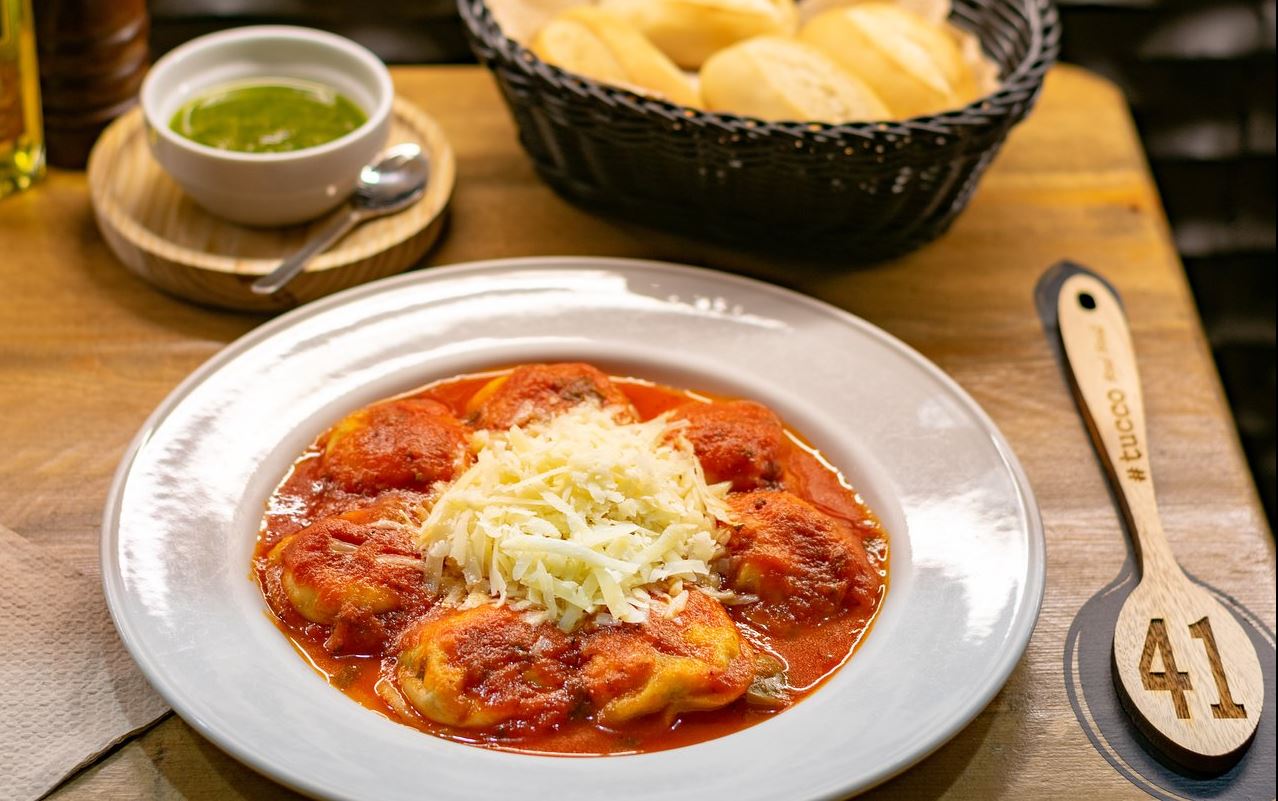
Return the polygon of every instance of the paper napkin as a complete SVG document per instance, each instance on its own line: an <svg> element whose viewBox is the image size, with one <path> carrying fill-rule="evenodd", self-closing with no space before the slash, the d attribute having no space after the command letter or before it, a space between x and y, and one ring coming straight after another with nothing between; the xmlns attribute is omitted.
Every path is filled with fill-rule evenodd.
<svg viewBox="0 0 1278 801"><path fill-rule="evenodd" d="M122 645L107 612L100 582L69 567L44 549L0 525L0 769L5 797L23 801L38 799L66 778L130 735L148 726L168 710L146 681Z"/></svg>

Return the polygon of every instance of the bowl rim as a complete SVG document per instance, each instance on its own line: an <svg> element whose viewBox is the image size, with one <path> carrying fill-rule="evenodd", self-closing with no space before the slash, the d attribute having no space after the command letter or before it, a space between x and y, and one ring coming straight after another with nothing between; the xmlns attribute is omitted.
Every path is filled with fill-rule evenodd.
<svg viewBox="0 0 1278 801"><path fill-rule="evenodd" d="M528 74L542 81L554 80L579 93L588 93L613 104L633 107L637 103L686 124L757 134L777 133L792 136L808 133L865 140L877 133L897 135L918 132L945 135L954 134L954 126L989 124L999 117L1006 117L1023 93L1029 92L1031 100L1041 87L1045 74L1059 56L1060 24L1054 0L1004 0L1010 4L1021 6L1030 27L1031 42L1025 56L1016 62L1005 77L1000 76L998 87L963 106L934 114L917 116L898 120L870 120L836 123L818 121L774 120L680 105L654 95L640 93L625 87L604 83L545 62L526 45L507 35L494 16L487 0L458 0L459 13L471 36L493 49L506 48L505 59L518 65ZM972 31L984 52L985 44L978 33ZM498 35L495 39L488 35L487 26ZM476 14L475 7L482 7L484 13ZM956 13L951 9L950 21Z"/></svg>
<svg viewBox="0 0 1278 801"><path fill-rule="evenodd" d="M395 92L387 67L374 53L351 39L325 31L301 26L279 25L255 25L234 28L201 36L186 42L163 56L153 64L142 84L138 97L148 127L169 144L199 156L247 164L293 163L340 150L367 136L384 124L389 117ZM196 142L171 130L167 121L159 118L155 93L158 79L184 60L198 53L248 41L267 42L272 40L301 41L317 45L353 58L369 67L377 88L376 104L362 125L340 137L318 145L290 151L267 153L254 153L216 148Z"/></svg>

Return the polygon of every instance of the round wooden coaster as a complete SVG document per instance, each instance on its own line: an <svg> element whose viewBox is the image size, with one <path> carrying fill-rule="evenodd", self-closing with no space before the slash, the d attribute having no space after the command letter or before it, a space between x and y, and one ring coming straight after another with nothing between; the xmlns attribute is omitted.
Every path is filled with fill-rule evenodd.
<svg viewBox="0 0 1278 801"><path fill-rule="evenodd" d="M277 228L251 228L217 218L193 202L150 156L141 111L135 110L118 119L103 134L90 154L87 175L98 225L109 246L128 269L167 292L201 303L244 310L273 311L285 309L360 283L400 272L417 262L438 238L455 179L455 158L451 147L435 120L410 103L398 98L393 107L394 120L388 143L417 142L430 159L431 177L425 196L407 211L363 224L314 261L284 290L271 298L254 295L248 288L254 279L271 271L282 258L299 248L329 217L323 217L307 224Z"/></svg>

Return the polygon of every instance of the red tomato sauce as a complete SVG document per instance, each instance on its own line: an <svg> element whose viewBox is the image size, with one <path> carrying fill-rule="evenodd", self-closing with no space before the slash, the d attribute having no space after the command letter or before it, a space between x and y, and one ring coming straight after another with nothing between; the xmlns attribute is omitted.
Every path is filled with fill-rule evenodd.
<svg viewBox="0 0 1278 801"><path fill-rule="evenodd" d="M650 752L680 747L720 737L761 722L805 698L850 658L871 627L888 587L888 538L876 518L836 469L798 433L786 427L794 446L785 460L783 486L828 515L848 522L862 539L883 581L877 601L869 612L847 613L814 623L797 625L782 632L768 631L750 622L747 605L726 607L741 635L757 648L785 664L792 699L779 709L752 705L742 698L716 710L679 713L671 720L656 714L609 729L589 719L571 719L550 731L515 737L451 727L432 721L412 709L389 703L377 690L394 684L395 655L333 655L325 646L331 627L310 622L295 611L280 585L280 570L267 557L281 540L321 518L369 505L368 496L348 494L325 480L319 470L323 436L297 460L268 503L255 553L254 573L276 623L294 646L334 687L366 707L390 719L447 739L493 749L552 755L592 756ZM675 389L632 378L612 378L645 421L690 400L730 400L705 393ZM442 402L461 420L467 419L469 401L481 387L505 370L445 379L404 396ZM380 625L400 632L429 612L428 603L413 603L381 617ZM381 495L378 501L413 495L402 490Z"/></svg>

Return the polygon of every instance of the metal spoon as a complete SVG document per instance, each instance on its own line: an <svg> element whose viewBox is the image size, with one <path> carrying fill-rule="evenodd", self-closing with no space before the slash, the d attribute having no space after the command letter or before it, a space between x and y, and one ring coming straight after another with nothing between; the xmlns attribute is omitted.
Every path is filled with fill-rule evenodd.
<svg viewBox="0 0 1278 801"><path fill-rule="evenodd" d="M409 143L390 147L378 160L362 169L346 214L338 216L301 249L283 261L270 273L256 280L250 290L257 295L271 295L283 288L315 257L327 250L356 226L368 220L402 211L417 202L423 195L429 179L429 163L418 145Z"/></svg>

